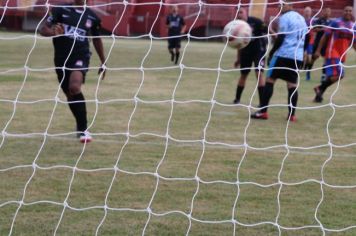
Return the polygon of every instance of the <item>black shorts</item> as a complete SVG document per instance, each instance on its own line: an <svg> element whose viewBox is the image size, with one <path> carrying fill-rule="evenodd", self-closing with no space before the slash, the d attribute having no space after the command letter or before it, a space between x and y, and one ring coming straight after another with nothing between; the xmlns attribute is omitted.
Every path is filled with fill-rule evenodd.
<svg viewBox="0 0 356 236"><path fill-rule="evenodd" d="M168 48L170 49L177 48L181 48L181 37L172 37L174 38L169 38L168 41Z"/></svg>
<svg viewBox="0 0 356 236"><path fill-rule="evenodd" d="M267 74L267 78L276 79L282 79L288 82L293 83L297 83L298 81L298 74L297 69L301 69L303 65L302 61L286 58L273 56L270 62L269 66L269 70ZM285 68L287 69L282 69L281 67Z"/></svg>
<svg viewBox="0 0 356 236"><path fill-rule="evenodd" d="M258 66L264 67L265 63L265 59L261 60L265 53L265 51L258 51L260 52L242 53L241 52L240 58L240 62L241 74L244 75L248 75L251 70L252 65L254 64L255 70L258 71ZM260 71L263 72L263 69Z"/></svg>
<svg viewBox="0 0 356 236"><path fill-rule="evenodd" d="M83 75L83 83L85 83L85 77L88 70L90 58L90 55L85 55L83 56L78 55L74 56L71 56L65 64L66 58L55 58L54 62L55 64L57 77L58 81L61 85L62 90L66 93L70 92L69 91L69 79L72 71L81 71ZM57 67L62 67L65 66L64 70Z"/></svg>

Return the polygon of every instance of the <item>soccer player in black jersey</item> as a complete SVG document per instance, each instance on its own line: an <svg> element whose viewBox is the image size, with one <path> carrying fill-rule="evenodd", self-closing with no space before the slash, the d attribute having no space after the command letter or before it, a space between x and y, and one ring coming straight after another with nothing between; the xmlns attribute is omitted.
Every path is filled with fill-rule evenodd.
<svg viewBox="0 0 356 236"><path fill-rule="evenodd" d="M311 78L310 75L311 75L310 71L312 67L312 59L311 54L312 46L312 35L313 33L311 29L310 32L305 35L304 52L303 69L306 70L306 79L308 82ZM311 7L307 6L308 7L305 7L303 12L303 16L308 27L311 27L312 23L312 11Z"/></svg>
<svg viewBox="0 0 356 236"><path fill-rule="evenodd" d="M324 8L322 12L322 16L313 22L313 25L318 26L313 29L314 33L314 37L312 42L310 42L310 46L312 49L311 53L312 55L316 52L321 39L327 27L323 27L330 25L331 21L331 9L329 8ZM321 81L324 81L326 77L325 72L325 66L324 64L322 71ZM325 57L326 46L324 46L321 50L321 56ZM311 67L312 67L316 59L312 57L312 63Z"/></svg>
<svg viewBox="0 0 356 236"><path fill-rule="evenodd" d="M178 14L178 6L174 5L171 9L171 13L167 16L166 20L166 24L168 28L168 37L169 35L168 44L168 49L170 53L171 57L171 61L174 61L177 65L180 54L181 42L181 36L184 32L186 27L185 22L183 17ZM175 48L175 53L174 51Z"/></svg>
<svg viewBox="0 0 356 236"><path fill-rule="evenodd" d="M54 62L56 69L57 78L68 100L70 109L76 120L78 136L81 143L90 142L92 138L87 130L87 116L85 99L81 91L81 87L85 80L85 76L88 70L91 53L89 49L89 41L88 36L93 36L93 44L96 51L102 64L99 74L103 80L105 76L105 58L102 40L98 37L100 32L100 20L92 10L84 7L85 0L74 0L72 5L64 5L60 7L53 7L50 15L40 31L41 35L48 37L53 37L54 53Z"/></svg>
<svg viewBox="0 0 356 236"><path fill-rule="evenodd" d="M264 61L263 57L266 52L267 39L262 36L267 33L267 28L263 21L255 17L248 17L246 9L241 8L239 10L237 18L246 21L250 26L252 30L252 38L250 42L245 48L238 50L237 59L234 65L236 68L240 66L241 70L241 74L238 83L236 91L236 95L234 100L234 104L240 103L241 95L245 87L246 80L251 70L252 63L255 67L256 78L258 79L258 90L260 102L261 104L261 99L265 82L264 73L263 69L259 70L258 68L264 68Z"/></svg>

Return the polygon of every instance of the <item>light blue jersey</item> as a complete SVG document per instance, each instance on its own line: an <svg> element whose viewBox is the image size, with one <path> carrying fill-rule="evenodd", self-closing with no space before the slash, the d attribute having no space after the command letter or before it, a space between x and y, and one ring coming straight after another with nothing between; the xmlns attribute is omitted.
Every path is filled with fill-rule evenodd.
<svg viewBox="0 0 356 236"><path fill-rule="evenodd" d="M303 61L305 35L307 32L307 26L303 17L298 13L294 11L290 11L285 13L280 17L279 22L279 33L286 34L282 44L279 48L274 54L275 56Z"/></svg>

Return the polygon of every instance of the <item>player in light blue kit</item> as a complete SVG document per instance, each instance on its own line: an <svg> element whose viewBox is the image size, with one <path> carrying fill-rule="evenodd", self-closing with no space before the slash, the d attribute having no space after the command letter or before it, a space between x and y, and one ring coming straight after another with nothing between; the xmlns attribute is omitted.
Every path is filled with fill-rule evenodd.
<svg viewBox="0 0 356 236"><path fill-rule="evenodd" d="M291 121L296 121L295 108L297 106L298 96L297 86L298 78L298 73L296 70L301 68L303 65L303 59L305 35L307 32L307 26L304 17L295 11L292 10L291 0L285 0L282 5L282 9L281 10L282 14L279 20L279 33L272 49L269 54L269 70L267 74L266 84L264 90L260 106L260 110L252 114L250 118L257 119L268 119L267 107L273 94L273 89L275 81L279 78L284 80L287 82L288 94L289 113L287 118Z"/></svg>

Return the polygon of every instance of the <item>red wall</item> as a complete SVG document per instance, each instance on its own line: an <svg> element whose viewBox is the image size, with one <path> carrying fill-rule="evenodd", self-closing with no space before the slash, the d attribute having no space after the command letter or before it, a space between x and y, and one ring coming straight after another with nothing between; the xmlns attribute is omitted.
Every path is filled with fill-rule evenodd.
<svg viewBox="0 0 356 236"><path fill-rule="evenodd" d="M195 30L200 28L200 32L204 32L206 26L219 28L224 26L227 22L234 19L236 15L236 5L241 4L247 8L250 0L206 0L204 5L199 6L199 0L165 0L164 5L160 6L160 0L133 0L125 7L122 1L106 0L88 0L88 6L101 4L101 6L92 9L101 17L103 28L118 35L139 35L151 33L156 36L167 36L167 31L165 21L166 16L169 12L170 5L175 4L179 4L180 10L180 14L184 16L187 24L187 29ZM13 10L7 9L6 15L0 24L11 29L21 29L23 17L26 12L22 10ZM353 0L336 0L332 1L324 1L324 7L331 7L333 12L333 17L340 16L343 8L347 5L352 5ZM270 17L276 15L279 11L280 7L277 0L268 0L267 10L265 20L268 21ZM299 12L306 6L311 6L314 14L321 8L321 0L320 1L304 2L293 5ZM46 7L35 7L33 11L26 13L31 16L37 17L41 19L46 11ZM73 2L70 0L50 0L49 4L60 4L66 2ZM16 7L17 0L10 0L7 6ZM46 4L46 0L37 0L36 5ZM0 0L2 7L6 4L7 0Z"/></svg>

